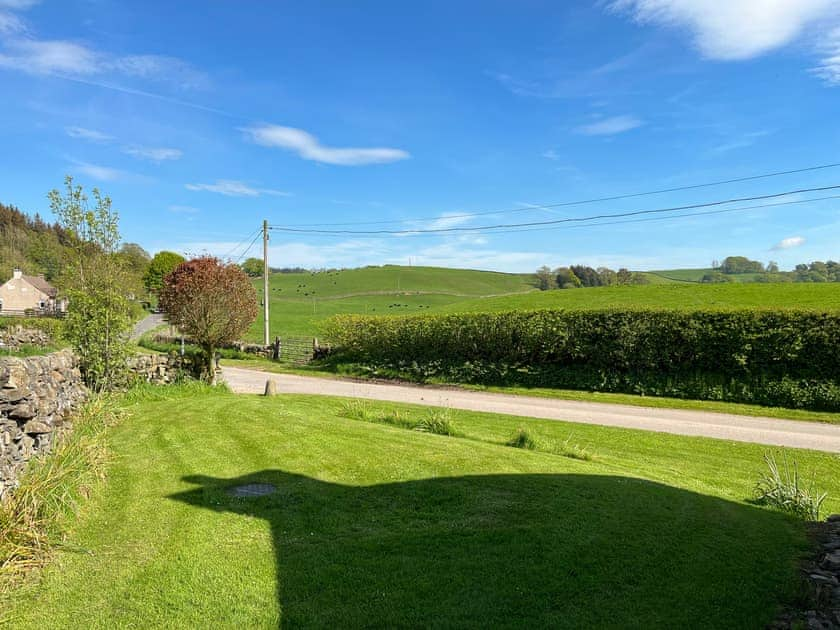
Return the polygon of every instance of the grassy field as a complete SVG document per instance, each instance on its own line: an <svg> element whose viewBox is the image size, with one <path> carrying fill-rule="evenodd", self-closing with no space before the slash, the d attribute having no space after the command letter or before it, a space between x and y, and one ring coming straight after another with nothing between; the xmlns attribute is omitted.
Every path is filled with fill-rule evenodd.
<svg viewBox="0 0 840 630"><path fill-rule="evenodd" d="M643 272L650 282L652 284L687 283L699 283L706 274L718 271L709 267L704 269L682 269L660 270ZM728 277L734 282L744 283L745 282L754 282L763 275L759 273L744 273L742 274L729 274Z"/></svg>
<svg viewBox="0 0 840 630"><path fill-rule="evenodd" d="M835 309L840 307L840 285L832 284L780 283L776 284L748 283L754 274L742 274L736 283L721 285L704 285L696 282L707 270L680 269L649 272L650 285L621 287L605 287L569 290L536 291L533 275L422 267L384 266L319 273L272 274L270 278L271 334L285 336L318 336L320 322L335 314L359 314L394 315L451 312L552 308L589 309L612 308L741 308L746 307ZM262 340L262 311L248 334L248 340ZM255 286L262 292L262 280L254 280Z"/></svg>
<svg viewBox="0 0 840 630"><path fill-rule="evenodd" d="M403 405L349 404L343 400L295 396L266 398L205 391L199 396L194 389L156 389L125 399L132 415L109 434L113 458L107 483L98 487L70 527L66 542L40 582L20 590L3 610L15 628L122 628L329 626L470 626L762 628L795 590L798 559L807 547L804 529L790 518L748 502L762 467L762 446L456 411L449 414L460 437L447 437L391 426L423 418L430 411ZM840 509L840 459L824 454L793 451L802 473L816 473L820 486L830 492L827 510ZM272 483L278 492L263 498L233 498L225 492L230 485L250 482ZM520 426L527 429L545 451L513 448L504 445ZM585 451L589 461L571 458Z"/></svg>
<svg viewBox="0 0 840 630"><path fill-rule="evenodd" d="M709 309L760 308L786 309L795 308L836 311L840 306L840 284L786 283L771 284L755 283L708 285L675 283L656 285L604 287L537 292L521 295L477 299L464 301L441 308L438 312L499 311L525 309L559 308L579 310L613 308Z"/></svg>
<svg viewBox="0 0 840 630"><path fill-rule="evenodd" d="M492 272L424 267L383 266L318 273L271 274L269 282L272 334L313 336L317 334L317 324L329 316L342 313L375 314L401 314L420 313L478 297L535 291L534 276L530 274L508 274ZM261 312L249 335L252 340L262 340L263 317ZM262 280L254 280L258 291L262 294Z"/></svg>

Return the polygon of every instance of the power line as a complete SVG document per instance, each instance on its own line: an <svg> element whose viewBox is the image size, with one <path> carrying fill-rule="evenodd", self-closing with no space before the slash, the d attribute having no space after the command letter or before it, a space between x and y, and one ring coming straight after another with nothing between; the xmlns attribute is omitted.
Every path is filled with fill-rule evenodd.
<svg viewBox="0 0 840 630"><path fill-rule="evenodd" d="M445 219L467 218L499 214L505 214L555 208L598 203L682 191L711 187L756 180L828 169L840 167L840 162L783 171L779 171L743 177L649 191L623 194L612 196L562 202L548 204L530 205L526 207L458 214L446 214ZM292 224L287 227L321 227L355 225L380 225L439 220L441 216L409 219L400 219L360 222L302 224Z"/></svg>
<svg viewBox="0 0 840 630"><path fill-rule="evenodd" d="M245 250L244 250L236 260L237 263L243 259L250 251L256 242L262 235L262 229L258 230L256 235Z"/></svg>
<svg viewBox="0 0 840 630"><path fill-rule="evenodd" d="M236 245L221 258L225 259L229 258L235 251L236 251L250 238L260 230L258 229L250 233L245 237Z"/></svg>
<svg viewBox="0 0 840 630"><path fill-rule="evenodd" d="M744 211L750 210L792 205L797 205L826 200L840 199L840 195L832 195L807 199L746 206L718 210L689 213L660 217L653 217L615 221L604 221L596 223L591 223L571 225L563 225L552 227L529 228L495 231L491 234L498 235L537 231L554 231L562 229L570 229L589 228L614 225L639 223L657 221L663 221ZM423 237L434 236L430 234L406 234L405 237ZM316 234L313 236L331 236L328 234Z"/></svg>
<svg viewBox="0 0 840 630"><path fill-rule="evenodd" d="M460 226L440 228L402 230L334 230L302 229L290 227L270 226L269 229L282 232L312 234L379 235L397 235L482 232L512 228L545 226L569 223L578 223L594 221L600 219L606 219L673 212L745 202L783 197L789 195L840 189L840 184L822 187L804 188L769 194L746 197L734 198L710 202L663 208L612 213L606 213L584 217L569 217L552 220L468 227Z"/></svg>

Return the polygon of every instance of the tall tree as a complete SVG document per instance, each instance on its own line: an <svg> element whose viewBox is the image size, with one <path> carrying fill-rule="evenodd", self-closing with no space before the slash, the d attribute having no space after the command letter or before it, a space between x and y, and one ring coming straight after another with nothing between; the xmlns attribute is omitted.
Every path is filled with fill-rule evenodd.
<svg viewBox="0 0 840 630"><path fill-rule="evenodd" d="M48 195L51 208L68 235L72 253L64 275L69 299L69 309L65 324L65 333L79 357L81 370L88 385L96 390L110 389L120 384L125 373L128 350L128 333L131 323L129 302L125 294L126 277L124 260L116 254L120 239L118 224L119 214L112 209L111 198L102 195L96 187L92 191L94 203L91 205L82 187L73 183L72 177L66 176L64 194L54 189Z"/></svg>
<svg viewBox="0 0 840 630"><path fill-rule="evenodd" d="M151 292L157 292L163 287L164 281L164 277L185 261L185 258L179 254L168 251L159 251L151 260L143 277L143 283L147 290Z"/></svg>
<svg viewBox="0 0 840 630"><path fill-rule="evenodd" d="M536 272L539 289L543 291L556 288L556 280L554 274L548 266L542 266Z"/></svg>
<svg viewBox="0 0 840 630"><path fill-rule="evenodd" d="M258 258L251 257L246 259L242 266L243 271L250 277L261 277L264 270L264 264L262 260Z"/></svg>
<svg viewBox="0 0 840 630"><path fill-rule="evenodd" d="M258 311L257 294L247 275L237 265L221 263L216 257L200 257L183 263L164 278L163 286L159 292L159 302L171 323L177 326L203 349L208 378L215 384L214 354L218 347L238 340L256 319Z"/></svg>

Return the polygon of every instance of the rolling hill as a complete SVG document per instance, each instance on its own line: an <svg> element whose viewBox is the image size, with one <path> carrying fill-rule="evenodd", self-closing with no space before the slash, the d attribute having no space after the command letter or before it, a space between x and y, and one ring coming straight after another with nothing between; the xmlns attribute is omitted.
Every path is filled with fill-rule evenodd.
<svg viewBox="0 0 840 630"><path fill-rule="evenodd" d="M428 312L476 298L526 293L536 291L534 274L511 274L494 272L428 267L387 266L332 271L295 273L274 273L269 276L271 335L317 335L317 323L332 315L343 313L374 314L403 314ZM263 319L261 314L250 331L249 338L256 340L262 339ZM255 279L254 284L261 295L262 279Z"/></svg>

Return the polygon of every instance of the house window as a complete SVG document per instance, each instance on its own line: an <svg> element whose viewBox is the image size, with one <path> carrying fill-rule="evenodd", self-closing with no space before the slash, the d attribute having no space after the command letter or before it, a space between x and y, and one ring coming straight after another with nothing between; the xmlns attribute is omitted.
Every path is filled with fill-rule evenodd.
<svg viewBox="0 0 840 630"><path fill-rule="evenodd" d="M40 300L39 303L39 309L44 310L46 306L46 305L44 300Z"/></svg>

